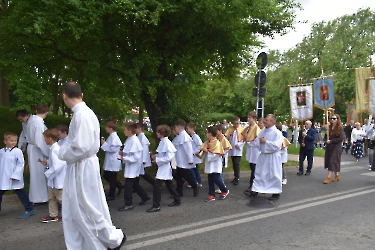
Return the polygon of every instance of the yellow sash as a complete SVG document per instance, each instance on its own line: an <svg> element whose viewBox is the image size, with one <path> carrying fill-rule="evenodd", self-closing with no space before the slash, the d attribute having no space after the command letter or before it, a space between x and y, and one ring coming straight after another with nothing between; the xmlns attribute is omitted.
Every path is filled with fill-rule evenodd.
<svg viewBox="0 0 375 250"><path fill-rule="evenodd" d="M260 132L261 130L255 122L253 125L246 127L242 133L242 134L244 137L246 142L251 142L255 140L257 136Z"/></svg>
<svg viewBox="0 0 375 250"><path fill-rule="evenodd" d="M288 140L287 138L283 137L281 150L285 148L286 147L287 147L291 144Z"/></svg>
<svg viewBox="0 0 375 250"><path fill-rule="evenodd" d="M240 142L244 140L244 137L242 133L243 132L243 128L239 126L236 130L237 130L237 136L238 142ZM233 126L230 126L225 133L225 137L226 135L229 139L230 141L233 136L233 134L235 130Z"/></svg>
<svg viewBox="0 0 375 250"><path fill-rule="evenodd" d="M218 139L220 142L224 150L232 150L232 147L230 143L223 134L221 134L221 138L218 138Z"/></svg>
<svg viewBox="0 0 375 250"><path fill-rule="evenodd" d="M223 148L221 144L217 139L218 138L214 138L210 140L205 142L202 146L201 149L205 147L207 147L208 152L215 154L217 154L224 155L225 153Z"/></svg>

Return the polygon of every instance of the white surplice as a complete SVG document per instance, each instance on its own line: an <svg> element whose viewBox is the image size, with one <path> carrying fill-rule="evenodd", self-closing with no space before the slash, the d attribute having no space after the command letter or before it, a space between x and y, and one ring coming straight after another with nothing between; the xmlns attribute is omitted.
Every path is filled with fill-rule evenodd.
<svg viewBox="0 0 375 250"><path fill-rule="evenodd" d="M27 149L29 170L30 174L30 178L29 197L30 201L35 203L46 202L48 201L48 195L47 180L44 174L46 168L37 160L47 160L49 152L49 146L45 143L43 133L47 128L44 123L43 119L36 114L31 120L30 117L26 127L26 139L28 143Z"/></svg>
<svg viewBox="0 0 375 250"><path fill-rule="evenodd" d="M214 154L209 152L204 153L205 163L204 173L210 174L215 173L222 173L222 167L223 169L222 160L222 156L218 154Z"/></svg>
<svg viewBox="0 0 375 250"><path fill-rule="evenodd" d="M252 187L252 191L263 193L278 194L282 192L282 166L280 150L282 145L282 133L275 126L271 126L273 127L263 129L259 134L255 141L255 145L260 149L260 154L257 159L256 163L255 178ZM260 143L259 139L263 137L267 140L265 143Z"/></svg>
<svg viewBox="0 0 375 250"><path fill-rule="evenodd" d="M24 188L23 171L24 173L24 159L23 154L21 150L15 147L11 149L5 148L0 149L0 190L9 190L20 189ZM11 180L11 178L14 179L16 180Z"/></svg>
<svg viewBox="0 0 375 250"><path fill-rule="evenodd" d="M141 162L140 161L142 157L143 148L137 136L133 134L133 136L128 137L124 144L122 160L125 165L124 177L127 178L135 178L139 176L141 166Z"/></svg>
<svg viewBox="0 0 375 250"><path fill-rule="evenodd" d="M145 168L152 166L151 161L150 155L149 148L150 143L148 139L143 132L137 135L138 138L141 143L143 148L142 155L140 162L141 164L140 173L138 174L143 175L145 174Z"/></svg>
<svg viewBox="0 0 375 250"><path fill-rule="evenodd" d="M155 160L158 166L158 170L156 174L156 179L165 180L172 180L172 171L171 162L174 158L177 150L176 149L172 143L168 138L169 137L165 137L160 139L160 142L156 150L157 154Z"/></svg>
<svg viewBox="0 0 375 250"><path fill-rule="evenodd" d="M105 157L104 161L103 168L106 171L119 172L122 168L122 164L120 160L117 158L120 158L119 154L122 143L117 133L118 132L112 132L105 142L102 144L101 149L105 151Z"/></svg>
<svg viewBox="0 0 375 250"><path fill-rule="evenodd" d="M194 162L194 158L192 144L192 139L187 133L184 129L183 131L178 134L172 141L172 142L176 149L177 150L176 155L176 161L177 167L187 169L195 168L196 166L193 164L188 164Z"/></svg>
<svg viewBox="0 0 375 250"><path fill-rule="evenodd" d="M62 189L63 187L66 171L67 166L66 162L59 159L58 156L60 148L60 147L57 142L50 146L50 149L49 158L47 162L47 167L49 168L45 173L46 178L47 176L47 186L57 189Z"/></svg>
<svg viewBox="0 0 375 250"><path fill-rule="evenodd" d="M195 133L193 133L191 137L192 139L192 145L194 157L194 164L198 164L202 163L202 159L196 156L200 151L200 147L201 148L203 143L200 137Z"/></svg>
<svg viewBox="0 0 375 250"><path fill-rule="evenodd" d="M68 142L60 147L59 158L67 162L67 170L65 178L63 195L62 214L64 234L66 246L68 250L104 250L117 247L121 242L123 238L123 234L121 229L116 229L112 223L101 180L99 162L96 155L100 146L100 129L98 119L94 113L84 102L80 102L71 109L74 113L69 129Z"/></svg>

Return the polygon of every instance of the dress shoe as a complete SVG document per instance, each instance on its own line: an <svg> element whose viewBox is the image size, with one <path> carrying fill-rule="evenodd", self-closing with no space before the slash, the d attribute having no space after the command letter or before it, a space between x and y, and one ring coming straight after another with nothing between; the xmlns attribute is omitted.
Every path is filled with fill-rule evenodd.
<svg viewBox="0 0 375 250"><path fill-rule="evenodd" d="M122 241L119 246L118 246L115 248L108 248L108 250L120 250L123 244L126 242L127 238L125 234L124 233Z"/></svg>
<svg viewBox="0 0 375 250"><path fill-rule="evenodd" d="M271 201L278 200L280 196L280 195L281 194L273 194L272 196L267 199Z"/></svg>
<svg viewBox="0 0 375 250"><path fill-rule="evenodd" d="M139 205L143 205L152 198L151 197L149 194L146 199L141 201L139 204Z"/></svg>
<svg viewBox="0 0 375 250"><path fill-rule="evenodd" d="M302 176L303 174L303 172L298 172L297 174L298 176Z"/></svg>
<svg viewBox="0 0 375 250"><path fill-rule="evenodd" d="M109 201L115 200L115 197L107 197L106 200Z"/></svg>
<svg viewBox="0 0 375 250"><path fill-rule="evenodd" d="M251 191L250 196L249 194L250 199L254 200L258 194L259 193Z"/></svg>
<svg viewBox="0 0 375 250"><path fill-rule="evenodd" d="M193 197L197 197L199 193L198 188L196 188L195 190L194 188Z"/></svg>
<svg viewBox="0 0 375 250"><path fill-rule="evenodd" d="M124 211L133 210L134 206L132 205L128 206L124 206L119 208L118 211Z"/></svg>
<svg viewBox="0 0 375 250"><path fill-rule="evenodd" d="M168 205L169 207L180 206L181 202L177 202L176 201L172 202L172 203Z"/></svg>
<svg viewBox="0 0 375 250"><path fill-rule="evenodd" d="M239 185L239 179L235 179L232 181L233 185Z"/></svg>
<svg viewBox="0 0 375 250"><path fill-rule="evenodd" d="M335 182L340 180L340 177L337 173L335 177L332 181L333 182Z"/></svg>
<svg viewBox="0 0 375 250"><path fill-rule="evenodd" d="M117 195L120 195L123 189L124 189L124 185L121 185L118 189Z"/></svg>
<svg viewBox="0 0 375 250"><path fill-rule="evenodd" d="M311 172L306 172L305 174L306 176L310 176L311 174Z"/></svg>
<svg viewBox="0 0 375 250"><path fill-rule="evenodd" d="M250 196L251 194L251 189L249 188L243 191L243 192L246 196Z"/></svg>
<svg viewBox="0 0 375 250"><path fill-rule="evenodd" d="M331 182L331 178L327 177L323 182L325 184L329 184Z"/></svg>
<svg viewBox="0 0 375 250"><path fill-rule="evenodd" d="M153 207L145 211L150 213L153 212L159 212L160 211L160 207L155 208Z"/></svg>

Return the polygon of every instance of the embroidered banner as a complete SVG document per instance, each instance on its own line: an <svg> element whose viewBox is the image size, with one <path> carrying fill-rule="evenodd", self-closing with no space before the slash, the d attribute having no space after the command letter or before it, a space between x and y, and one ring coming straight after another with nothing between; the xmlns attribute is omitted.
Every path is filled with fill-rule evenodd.
<svg viewBox="0 0 375 250"><path fill-rule="evenodd" d="M356 79L356 110L358 113L362 112L366 112L368 109L369 104L368 93L368 86L366 83L366 79L370 78L372 74L371 72L371 68L367 67L369 68L359 68L355 69Z"/></svg>
<svg viewBox="0 0 375 250"><path fill-rule="evenodd" d="M326 78L324 79L320 79L315 81L314 84L314 105L319 108L323 109L327 109L335 105L334 92L333 78Z"/></svg>
<svg viewBox="0 0 375 250"><path fill-rule="evenodd" d="M368 79L369 99L369 106L368 110L371 114L375 114L375 78L370 78L372 79Z"/></svg>
<svg viewBox="0 0 375 250"><path fill-rule="evenodd" d="M290 102L292 117L292 119L303 120L309 119L313 117L313 101L312 99L313 95L312 91L312 87L313 86L310 85L306 86L290 86Z"/></svg>

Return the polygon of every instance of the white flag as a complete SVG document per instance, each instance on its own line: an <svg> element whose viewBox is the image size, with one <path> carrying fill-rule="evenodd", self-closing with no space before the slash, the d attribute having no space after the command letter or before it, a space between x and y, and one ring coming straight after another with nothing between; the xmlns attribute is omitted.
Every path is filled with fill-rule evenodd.
<svg viewBox="0 0 375 250"><path fill-rule="evenodd" d="M309 119L313 117L313 98L312 87L313 86L310 85L306 86L302 86L290 87L290 101L292 116L293 119L301 120L305 120Z"/></svg>
<svg viewBox="0 0 375 250"><path fill-rule="evenodd" d="M369 82L369 96L370 94L369 101L369 112L373 114L375 114L375 79L370 79L368 80Z"/></svg>

